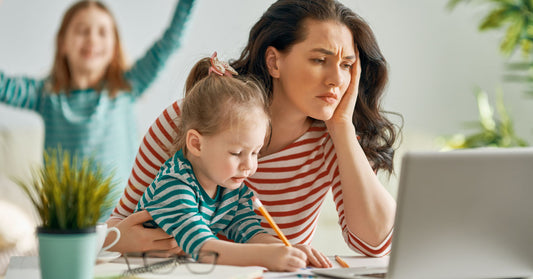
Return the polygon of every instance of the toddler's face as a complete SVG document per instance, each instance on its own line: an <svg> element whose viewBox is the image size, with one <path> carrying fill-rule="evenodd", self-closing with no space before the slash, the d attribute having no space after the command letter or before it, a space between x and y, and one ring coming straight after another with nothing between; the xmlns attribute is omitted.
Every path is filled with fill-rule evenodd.
<svg viewBox="0 0 533 279"><path fill-rule="evenodd" d="M73 18L66 31L62 48L62 54L66 56L70 68L73 73L90 74L103 74L106 70L113 58L115 46L115 32L113 20L109 14L102 10L96 7L89 7L78 12Z"/></svg>
<svg viewBox="0 0 533 279"><path fill-rule="evenodd" d="M259 152L263 146L268 124L263 112L252 110L248 119L239 125L235 126L215 135L203 138L202 153L201 157L204 180L205 183L205 177L209 181L217 185L232 189L236 189L240 187L245 179L254 174L257 168L257 161Z"/></svg>

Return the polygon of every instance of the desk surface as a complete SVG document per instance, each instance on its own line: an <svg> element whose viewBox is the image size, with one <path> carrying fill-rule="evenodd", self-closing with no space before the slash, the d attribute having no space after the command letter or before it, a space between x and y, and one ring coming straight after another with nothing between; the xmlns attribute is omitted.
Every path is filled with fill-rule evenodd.
<svg viewBox="0 0 533 279"><path fill-rule="evenodd" d="M182 276L184 275L190 278L212 278L214 273L219 278L235 278L235 272L242 274L239 278L248 278L247 274L252 278L257 277L257 273L263 268L255 267L240 267L218 266L213 272L206 277L205 276L193 275L184 270L182 275L180 269L169 276L154 276L149 274L140 276L140 278L176 278L179 272L179 278L187 278ZM32 256L30 257L12 257L6 273L5 279L17 279L21 278L30 279L40 279L38 256ZM119 274L127 268L122 257L108 263L95 265L95 278L109 278ZM351 267L383 267L388 265L388 257L380 258L372 258L361 256L341 256ZM301 272L293 273L267 272L263 274L263 278L283 278L287 279L294 278L301 278L310 273L308 269ZM330 258L335 267L340 267L331 256Z"/></svg>

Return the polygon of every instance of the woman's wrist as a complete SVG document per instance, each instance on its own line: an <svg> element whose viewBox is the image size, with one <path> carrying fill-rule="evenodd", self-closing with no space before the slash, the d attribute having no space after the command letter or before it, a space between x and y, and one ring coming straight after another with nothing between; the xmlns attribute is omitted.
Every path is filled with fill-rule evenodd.
<svg viewBox="0 0 533 279"><path fill-rule="evenodd" d="M328 131L334 142L336 138L340 136L345 137L352 137L356 138L357 136L355 127L353 123L344 121L345 122L329 122L331 123L326 122L326 124Z"/></svg>

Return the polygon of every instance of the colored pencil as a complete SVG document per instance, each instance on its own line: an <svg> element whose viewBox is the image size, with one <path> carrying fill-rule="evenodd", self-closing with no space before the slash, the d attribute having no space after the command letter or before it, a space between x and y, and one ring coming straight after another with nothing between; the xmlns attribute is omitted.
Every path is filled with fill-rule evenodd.
<svg viewBox="0 0 533 279"><path fill-rule="evenodd" d="M282 232L271 216L268 212L264 207L260 200L256 197L252 195L252 201L253 203L258 209L265 218L272 228L283 242L285 245L290 247L292 246L288 240Z"/></svg>
<svg viewBox="0 0 533 279"><path fill-rule="evenodd" d="M341 267L345 268L349 268L350 266L341 258L337 255L335 255L335 260L339 263Z"/></svg>

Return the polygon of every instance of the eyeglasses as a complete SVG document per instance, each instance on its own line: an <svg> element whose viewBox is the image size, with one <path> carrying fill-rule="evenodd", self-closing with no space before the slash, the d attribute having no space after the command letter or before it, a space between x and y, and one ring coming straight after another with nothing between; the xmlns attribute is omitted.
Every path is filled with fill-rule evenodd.
<svg viewBox="0 0 533 279"><path fill-rule="evenodd" d="M143 273L166 274L170 273L179 265L185 265L188 271L194 274L206 274L212 272L216 264L218 256L218 252L208 251L201 251L195 261L191 256L176 255L174 254L170 255L165 251L149 251L140 253L124 253L124 258L129 269L123 273L122 276L130 276ZM142 256L142 263L139 263L139 256Z"/></svg>

